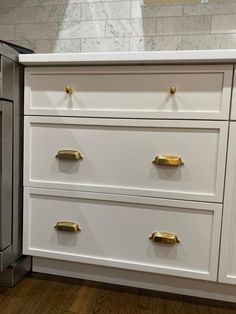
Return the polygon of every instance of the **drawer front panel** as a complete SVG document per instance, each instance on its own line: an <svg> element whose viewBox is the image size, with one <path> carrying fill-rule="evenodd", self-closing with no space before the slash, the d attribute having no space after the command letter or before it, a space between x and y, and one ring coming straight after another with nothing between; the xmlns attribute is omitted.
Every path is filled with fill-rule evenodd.
<svg viewBox="0 0 236 314"><path fill-rule="evenodd" d="M224 169L226 149L227 122L162 121L90 119L29 117L25 119L25 186L55 188L137 195L208 201L222 201L222 194L224 178ZM174 166L155 165L152 161L159 155L176 155L182 158L184 165ZM57 152L63 149L78 150L84 158L80 160L56 159Z"/></svg>
<svg viewBox="0 0 236 314"><path fill-rule="evenodd" d="M35 256L48 257L86 263L159 273L211 280L216 280L218 258L221 205L217 204L210 204L145 198L145 205L142 198L138 197L109 195L79 192L32 189L25 188L24 223L24 253ZM148 238L155 231L167 231L177 235L180 242L176 244L166 244L154 242ZM78 223L81 231L75 232L61 231L55 230L55 225L61 220Z"/></svg>
<svg viewBox="0 0 236 314"><path fill-rule="evenodd" d="M228 119L229 115L230 92L232 80L232 65L194 66L148 66L90 67L26 68L25 104L25 114L40 115L48 115L114 117L150 118L193 119ZM68 83L74 91L65 93L65 87ZM175 86L177 91L173 94Z"/></svg>

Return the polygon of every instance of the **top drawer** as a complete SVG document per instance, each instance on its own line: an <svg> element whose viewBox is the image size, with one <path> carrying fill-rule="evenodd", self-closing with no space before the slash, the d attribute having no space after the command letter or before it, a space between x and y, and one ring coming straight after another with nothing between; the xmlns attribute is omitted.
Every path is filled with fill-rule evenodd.
<svg viewBox="0 0 236 314"><path fill-rule="evenodd" d="M233 66L229 65L214 65L198 66L189 65L185 66L132 66L56 67L26 68L25 97L25 115L52 115L98 117L159 118L172 119L228 119ZM65 91L65 85L71 86L73 92Z"/></svg>

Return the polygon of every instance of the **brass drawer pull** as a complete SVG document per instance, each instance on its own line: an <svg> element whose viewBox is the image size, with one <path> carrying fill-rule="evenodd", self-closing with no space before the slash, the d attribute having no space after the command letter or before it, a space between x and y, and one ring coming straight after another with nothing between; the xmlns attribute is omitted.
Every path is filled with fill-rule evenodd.
<svg viewBox="0 0 236 314"><path fill-rule="evenodd" d="M58 231L75 232L73 233L80 231L81 231L81 230L78 224L73 222L61 221L60 221L56 223L55 228Z"/></svg>
<svg viewBox="0 0 236 314"><path fill-rule="evenodd" d="M177 89L175 85L171 86L169 90L172 95L174 95L176 93Z"/></svg>
<svg viewBox="0 0 236 314"><path fill-rule="evenodd" d="M80 152L75 150L67 150L63 149L65 150L59 150L56 156L56 158L62 159L66 159L77 160L83 159L83 158Z"/></svg>
<svg viewBox="0 0 236 314"><path fill-rule="evenodd" d="M179 156L160 155L158 155L153 161L153 163L157 165L174 166L182 166L184 163L181 157Z"/></svg>
<svg viewBox="0 0 236 314"><path fill-rule="evenodd" d="M65 87L65 92L70 95L73 93L73 89L71 85L70 84L66 84Z"/></svg>
<svg viewBox="0 0 236 314"><path fill-rule="evenodd" d="M179 243L180 243L180 241L177 236L177 235L171 233L163 232L155 232L148 238L154 242L156 242L160 243L173 245Z"/></svg>

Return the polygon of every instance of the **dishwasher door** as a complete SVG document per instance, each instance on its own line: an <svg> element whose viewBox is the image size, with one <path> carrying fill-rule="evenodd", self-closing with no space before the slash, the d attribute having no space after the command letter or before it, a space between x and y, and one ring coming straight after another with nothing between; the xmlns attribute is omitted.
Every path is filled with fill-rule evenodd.
<svg viewBox="0 0 236 314"><path fill-rule="evenodd" d="M0 251L2 252L7 248L12 245L12 179L13 181L12 174L13 144L13 102L0 100L0 176L1 174L0 181Z"/></svg>

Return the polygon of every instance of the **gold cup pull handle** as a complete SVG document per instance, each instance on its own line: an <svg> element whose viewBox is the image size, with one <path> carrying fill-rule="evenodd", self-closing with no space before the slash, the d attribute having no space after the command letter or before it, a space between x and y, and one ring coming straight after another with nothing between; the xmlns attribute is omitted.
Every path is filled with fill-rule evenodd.
<svg viewBox="0 0 236 314"><path fill-rule="evenodd" d="M81 231L81 230L78 224L73 222L65 221L59 221L59 223L58 221L54 227L57 231L63 231L76 233L75 232Z"/></svg>
<svg viewBox="0 0 236 314"><path fill-rule="evenodd" d="M71 85L70 84L66 84L65 87L65 92L70 95L73 93L73 89Z"/></svg>
<svg viewBox="0 0 236 314"><path fill-rule="evenodd" d="M177 89L175 85L171 86L169 90L170 94L174 95L176 93Z"/></svg>
<svg viewBox="0 0 236 314"><path fill-rule="evenodd" d="M157 165L172 166L180 166L184 165L184 163L181 157L179 156L161 155L157 155L153 161L153 163Z"/></svg>
<svg viewBox="0 0 236 314"><path fill-rule="evenodd" d="M164 232L155 232L148 238L154 242L156 242L164 244L173 245L179 243L180 243L180 241L176 235L172 233Z"/></svg>
<svg viewBox="0 0 236 314"><path fill-rule="evenodd" d="M71 150L61 149L63 150L59 150L56 155L56 158L60 159L64 159L77 160L83 159L83 158L80 152L76 150Z"/></svg>

